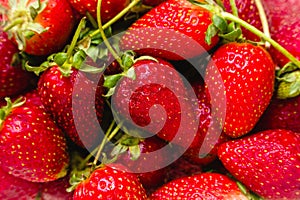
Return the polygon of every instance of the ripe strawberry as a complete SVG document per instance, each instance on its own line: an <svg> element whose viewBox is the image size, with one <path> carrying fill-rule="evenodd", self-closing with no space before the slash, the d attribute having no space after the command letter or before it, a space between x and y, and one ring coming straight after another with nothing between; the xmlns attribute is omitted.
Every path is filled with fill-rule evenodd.
<svg viewBox="0 0 300 200"><path fill-rule="evenodd" d="M110 0L106 1L102 1L101 10L101 17L102 23L108 22L111 19L124 9L130 2L130 0ZM69 1L74 9L84 16L89 12L96 20L97 18L97 0L69 0Z"/></svg>
<svg viewBox="0 0 300 200"><path fill-rule="evenodd" d="M205 83L212 88L209 92L216 93L216 90L220 91L219 87L224 87L226 98L226 115L223 130L226 135L233 137L239 137L251 131L267 107L271 99L273 91L275 76L275 66L270 56L266 50L259 46L255 46L248 43L240 43L232 42L222 46L216 51L212 57L212 61L207 70ZM218 97L211 100L217 105L223 102ZM216 81L215 79L221 75L222 81Z"/></svg>
<svg viewBox="0 0 300 200"><path fill-rule="evenodd" d="M69 182L69 176L67 176L63 178L58 180L45 183L42 183L41 185L40 196L42 200L72 200L73 198L73 192L69 192L65 191L71 186Z"/></svg>
<svg viewBox="0 0 300 200"><path fill-rule="evenodd" d="M112 100L112 105L114 110L121 120L124 125L128 125L130 130L133 126L137 126L152 135L157 134L157 136L167 141L186 146L191 143L197 130L197 119L193 111L197 109L197 105L191 105L187 97L191 97L185 87L182 79L170 63L159 59L157 61L144 59L146 60L138 60L133 66L136 76L134 80L130 78L126 77L121 78L116 86L115 93Z"/></svg>
<svg viewBox="0 0 300 200"><path fill-rule="evenodd" d="M219 40L217 36L213 37L210 46L205 41L205 34L208 27L211 23L212 14L207 10L193 4L186 0L167 0L151 10L140 18L134 23L129 28L121 40L121 48L128 50L133 50L140 54L144 54L163 58L169 60L181 60L185 58L190 58L201 54L215 46Z"/></svg>
<svg viewBox="0 0 300 200"><path fill-rule="evenodd" d="M0 99L10 96L18 95L26 89L31 86L31 81L33 78L32 74L23 70L20 62L15 58L19 52L15 45L12 41L8 39L7 33L3 32L2 28L0 28L0 54L2 58L0 61Z"/></svg>
<svg viewBox="0 0 300 200"><path fill-rule="evenodd" d="M248 137L228 142L221 145L218 152L219 158L232 175L236 177L240 181L248 188L264 198L269 199L299 199L300 177L300 157L299 146L300 138L299 134L289 131L281 129L275 129L257 133Z"/></svg>
<svg viewBox="0 0 300 200"><path fill-rule="evenodd" d="M94 171L92 173L89 178L80 183L75 189L73 199L76 200L105 199L132 199L143 200L147 198L145 190L142 186L135 174L132 174L122 170L125 169L121 166L116 165L114 166L106 166L98 168Z"/></svg>
<svg viewBox="0 0 300 200"><path fill-rule="evenodd" d="M43 182L55 180L66 175L66 168L68 167L69 157L67 150L66 140L63 134L43 108L30 105L17 105L21 102L16 101L12 104L8 101L7 107L2 107L1 111L2 115L1 118L0 141L0 163L3 170L17 177L34 182Z"/></svg>
<svg viewBox="0 0 300 200"><path fill-rule="evenodd" d="M284 129L293 131L299 133L300 133L300 126L299 122L300 114L300 96L298 96L293 98L289 99L280 100L275 97L272 99L270 104L262 116L258 123L256 127L256 130L280 129Z"/></svg>
<svg viewBox="0 0 300 200"><path fill-rule="evenodd" d="M38 91L41 97L42 102L45 108L52 116L57 123L72 140L78 145L82 147L90 148L99 143L101 134L101 128L99 124L102 118L103 113L102 112L104 103L102 98L103 88L101 83L97 84L87 78L86 74L74 68L71 69L70 75L64 76L57 65L49 68L43 73L38 83Z"/></svg>
<svg viewBox="0 0 300 200"><path fill-rule="evenodd" d="M5 200L35 200L38 193L40 188L40 184L27 181L16 177L5 172L0 168L0 182L1 180L0 189L0 199Z"/></svg>
<svg viewBox="0 0 300 200"><path fill-rule="evenodd" d="M216 173L207 173L209 172L195 175L187 177L180 178L172 181L166 184L153 193L150 197L150 200L160 200L167 199L171 200L180 199L219 199L217 200L225 199L223 200L232 199L237 199L244 200L248 199L240 190L235 182L224 175Z"/></svg>
<svg viewBox="0 0 300 200"><path fill-rule="evenodd" d="M238 10L238 14L240 18L252 25L260 30L263 30L262 25L257 7L255 3L255 0L235 0L236 5ZM242 27L243 37L244 35L246 39L258 42L262 40L261 39L253 33L247 29L243 28ZM232 12L232 10L230 4L230 0L222 0L223 3L226 11L231 12Z"/></svg>
<svg viewBox="0 0 300 200"><path fill-rule="evenodd" d="M55 0L41 1L45 6L41 6L37 8L38 0L19 0L9 5L9 7L6 12L7 18L7 25L13 24L17 20L24 19L15 25L8 32L13 35L17 42L20 50L24 50L28 54L41 56L50 54L61 50L67 43L71 35L72 35L76 20L71 6L67 0ZM36 8L36 15L32 15L32 8ZM32 7L33 4L36 5Z"/></svg>

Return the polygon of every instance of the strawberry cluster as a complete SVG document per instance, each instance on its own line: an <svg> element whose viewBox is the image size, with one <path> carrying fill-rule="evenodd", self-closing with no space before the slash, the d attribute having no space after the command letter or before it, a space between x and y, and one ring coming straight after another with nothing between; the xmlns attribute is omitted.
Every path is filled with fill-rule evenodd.
<svg viewBox="0 0 300 200"><path fill-rule="evenodd" d="M291 0L153 0L0 0L0 56L0 186L0 199L6 200L25 199L62 200L75 199L149 199L153 200L174 199L300 199L300 82L299 17L296 13L300 7L298 2Z"/></svg>

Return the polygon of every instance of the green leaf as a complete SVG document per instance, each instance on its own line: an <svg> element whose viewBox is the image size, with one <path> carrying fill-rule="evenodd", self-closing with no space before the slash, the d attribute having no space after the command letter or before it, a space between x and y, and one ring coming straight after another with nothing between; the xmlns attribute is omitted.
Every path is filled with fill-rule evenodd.
<svg viewBox="0 0 300 200"><path fill-rule="evenodd" d="M117 83L123 75L121 74L116 74L112 75L106 76L104 78L104 87L111 88L115 87L117 84Z"/></svg>
<svg viewBox="0 0 300 200"><path fill-rule="evenodd" d="M220 30L221 33L226 33L228 25L226 20L223 18L215 14L214 16L213 14L212 20L215 27Z"/></svg>
<svg viewBox="0 0 300 200"><path fill-rule="evenodd" d="M213 23L209 25L207 30L206 33L205 38L205 42L209 45L211 44L211 40L214 36L218 34L218 29Z"/></svg>

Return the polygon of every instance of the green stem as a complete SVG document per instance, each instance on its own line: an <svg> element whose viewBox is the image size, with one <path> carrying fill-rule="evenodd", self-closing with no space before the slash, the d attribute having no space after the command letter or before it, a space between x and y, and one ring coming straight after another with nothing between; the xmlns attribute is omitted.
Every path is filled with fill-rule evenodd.
<svg viewBox="0 0 300 200"><path fill-rule="evenodd" d="M134 0L125 8L109 21L101 27L105 30L113 24L126 14L135 6L139 3L140 3L141 0ZM89 36L92 37L98 34L99 32L100 34L100 30L98 28L97 30L90 34Z"/></svg>
<svg viewBox="0 0 300 200"><path fill-rule="evenodd" d="M270 43L273 47L279 51L285 56L299 68L300 68L300 61L297 59L288 51L277 42L271 38L266 35L255 27L251 25L243 20L237 17L230 13L226 12L221 12L220 15L227 20L232 21L239 24L253 33L260 37L264 40Z"/></svg>
<svg viewBox="0 0 300 200"><path fill-rule="evenodd" d="M233 15L237 17L239 17L238 12L238 11L235 0L230 0L230 4L232 12ZM236 24L239 29L240 27L240 25L238 24Z"/></svg>
<svg viewBox="0 0 300 200"><path fill-rule="evenodd" d="M268 37L271 38L269 27L268 21L266 15L264 8L262 4L261 0L255 0L255 3L259 13L260 19L261 21L264 34ZM267 40L265 43L265 47L268 48L270 48L270 44Z"/></svg>
<svg viewBox="0 0 300 200"><path fill-rule="evenodd" d="M17 25L20 24L24 23L24 19L20 18L17 19L13 21L13 22L9 24L5 27L4 26L3 31L7 32L8 31Z"/></svg>

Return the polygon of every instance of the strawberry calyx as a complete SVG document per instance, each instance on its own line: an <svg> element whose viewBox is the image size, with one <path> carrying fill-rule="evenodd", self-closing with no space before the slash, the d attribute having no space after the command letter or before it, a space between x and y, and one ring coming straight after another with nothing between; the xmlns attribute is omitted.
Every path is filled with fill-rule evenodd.
<svg viewBox="0 0 300 200"><path fill-rule="evenodd" d="M32 2L29 0L13 0L9 2L8 8L3 8L2 11L5 12L1 14L5 16L4 29L10 38L14 38L18 45L19 50L24 50L26 46L26 39L30 39L33 35L42 33L48 29L48 27L44 27L40 24L34 21L35 17L45 9L47 1L40 2L42 1L38 1Z"/></svg>
<svg viewBox="0 0 300 200"><path fill-rule="evenodd" d="M8 116L9 116L13 109L17 107L22 106L26 101L27 100L22 97L21 97L17 99L16 99L13 103L9 97L6 97L5 100L7 103L6 105L1 107L0 110L0 130L1 128L3 123L7 117Z"/></svg>
<svg viewBox="0 0 300 200"><path fill-rule="evenodd" d="M282 77L276 79L279 81L277 91L277 98L282 99L292 98L297 96L300 95L300 70L296 70L289 73L284 74Z"/></svg>

